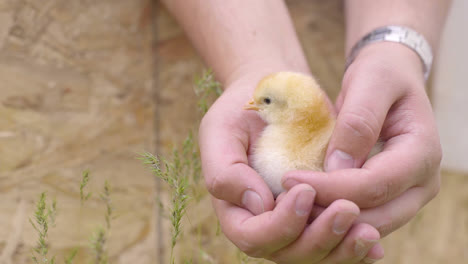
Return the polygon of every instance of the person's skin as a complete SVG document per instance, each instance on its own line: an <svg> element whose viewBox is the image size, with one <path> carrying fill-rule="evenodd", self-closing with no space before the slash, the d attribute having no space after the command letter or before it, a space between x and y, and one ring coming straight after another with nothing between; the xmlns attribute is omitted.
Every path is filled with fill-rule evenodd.
<svg viewBox="0 0 468 264"><path fill-rule="evenodd" d="M337 199L348 199L356 203L362 209L359 220L374 225L383 237L405 224L428 202L438 193L440 182L439 167L442 153L438 134L430 103L426 93L421 60L414 51L398 43L382 42L365 46L345 73L341 92L336 103L338 114L337 124L329 145L325 165L327 173L304 172L290 172L283 178L283 182L288 188L298 183L307 183L317 189L316 203L326 206ZM385 1L365 0L355 1L347 0L346 5L346 50L348 54L355 43L366 34L376 28L387 25L401 25L410 27L425 36L435 53L438 47L438 42L451 1L427 0L401 0ZM382 153L365 162L369 152L379 137L386 142Z"/></svg>
<svg viewBox="0 0 468 264"><path fill-rule="evenodd" d="M285 176L284 181L288 191L276 205L271 192L258 174L248 166L251 148L265 124L255 113L243 110L243 105L249 100L258 81L267 74L279 71L293 71L311 74L290 19L287 9L283 1L260 0L254 1L178 0L162 0L178 20L205 61L214 71L226 90L203 118L199 133L203 170L208 189L213 196L213 204L225 235L242 250L250 255L267 258L280 263L358 263L383 258L383 250L377 241L380 237L377 227L383 236L399 227L415 215L418 209L435 195L438 189L438 168L440 161L440 148L430 106L425 93L420 60L413 51L398 44L380 43L364 48L346 73L341 94L337 102L338 117L337 126L328 149L328 173L304 172L291 172ZM416 1L380 1L377 9L371 1L350 1L347 5L347 49L363 35L377 26L391 24L409 25L426 36L433 44L438 37L447 5L436 0ZM376 142L379 133L387 141L384 151L370 160L360 169L371 146ZM337 149L353 157L352 166L332 161L331 154ZM413 7L432 19L426 24L424 16L415 16ZM394 17L405 17L406 11L408 20L392 21ZM310 213L314 216L312 223L307 224ZM336 182L334 176L347 183ZM414 3L407 7L404 2ZM356 169L336 170L351 167Z"/></svg>

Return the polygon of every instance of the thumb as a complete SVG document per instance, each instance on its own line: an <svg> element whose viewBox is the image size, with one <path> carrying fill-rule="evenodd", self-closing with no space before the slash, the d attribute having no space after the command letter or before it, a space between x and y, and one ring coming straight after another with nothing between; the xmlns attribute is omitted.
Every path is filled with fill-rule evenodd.
<svg viewBox="0 0 468 264"><path fill-rule="evenodd" d="M342 103L337 118L336 125L329 143L325 165L326 172L342 169L361 167L366 160L369 153L377 141L384 122L388 112L393 103L398 99L398 94L397 89L392 89L391 83L385 81L379 80L377 76L369 74L367 75L361 74L357 79L352 76L345 76L343 84L343 93L340 99Z"/></svg>

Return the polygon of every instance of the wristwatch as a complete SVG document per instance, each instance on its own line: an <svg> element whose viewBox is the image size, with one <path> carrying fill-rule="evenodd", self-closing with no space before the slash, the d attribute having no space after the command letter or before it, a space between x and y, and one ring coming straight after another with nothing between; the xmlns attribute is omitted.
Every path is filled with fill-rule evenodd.
<svg viewBox="0 0 468 264"><path fill-rule="evenodd" d="M427 81L431 69L433 58L431 47L426 39L419 33L407 27L391 25L391 26L380 27L372 31L366 35L358 42L354 45L346 62L345 70L354 60L363 47L369 44L377 42L386 41L400 43L410 48L418 54L423 64L424 77Z"/></svg>

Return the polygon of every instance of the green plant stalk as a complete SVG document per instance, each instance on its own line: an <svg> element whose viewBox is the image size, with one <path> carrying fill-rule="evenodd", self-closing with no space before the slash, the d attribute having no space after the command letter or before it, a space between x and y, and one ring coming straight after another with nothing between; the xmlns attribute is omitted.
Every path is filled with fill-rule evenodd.
<svg viewBox="0 0 468 264"><path fill-rule="evenodd" d="M90 179L89 174L89 170L85 170L82 174L82 179L80 185L80 195L81 205L83 205L83 203L91 197L91 192L90 192L86 194L84 190L88 183Z"/></svg>
<svg viewBox="0 0 468 264"><path fill-rule="evenodd" d="M172 153L172 158L168 160L161 157L156 157L150 153L144 153L140 155L140 159L148 166L155 177L164 181L169 188L171 196L171 208L163 207L169 211L169 218L172 226L171 235L171 240L170 263L175 263L174 250L181 233L181 221L185 214L189 201L189 197L195 197L196 202L200 200L203 194L197 193L197 187L201 178L201 163L197 145L191 132L184 141L181 147L181 154L175 149ZM221 84L215 80L211 69L203 72L202 76L196 79L194 88L195 92L199 97L198 106L200 112L203 116L207 112L212 100L222 93Z"/></svg>
<svg viewBox="0 0 468 264"><path fill-rule="evenodd" d="M56 199L54 198L53 202L51 207L47 207L46 199L47 197L45 192L42 192L36 205L36 208L34 216L35 224L30 217L29 221L33 227L38 233L38 238L37 245L33 248L33 252L31 258L35 263L54 264L55 262L55 256L49 260L47 256L48 254L49 248L46 240L48 235L49 226L54 226L55 222L57 208L56 205ZM40 260L35 256L34 251L40 256Z"/></svg>
<svg viewBox="0 0 468 264"><path fill-rule="evenodd" d="M100 226L94 234L92 238L91 246L95 254L93 263L96 264L106 264L108 263L108 259L106 251L107 233L105 229L101 227Z"/></svg>
<svg viewBox="0 0 468 264"><path fill-rule="evenodd" d="M72 264L78 252L78 249L76 248L74 248L64 260L64 263L67 264Z"/></svg>
<svg viewBox="0 0 468 264"><path fill-rule="evenodd" d="M212 70L208 69L203 72L201 77L196 77L194 81L195 83L194 91L199 98L198 103L198 107L203 116L208 110L209 106L208 99L210 96L214 96L219 97L222 92L222 87L220 83L215 80Z"/></svg>
<svg viewBox="0 0 468 264"><path fill-rule="evenodd" d="M105 203L106 209L104 216L105 218L105 227L99 227L91 239L91 247L94 253L94 259L93 264L108 264L107 242L110 233L112 216L113 216L113 209L112 202L110 197L111 193L110 183L106 180L104 185L104 189L100 196L101 200Z"/></svg>
<svg viewBox="0 0 468 264"><path fill-rule="evenodd" d="M170 211L170 218L172 230L170 261L171 263L175 263L174 253L174 249L177 243L177 241L181 233L181 219L185 214L189 197L187 193L188 183L188 177L186 173L188 162L181 160L180 156L177 150L173 150L172 161L170 161L156 157L150 153L141 154L140 158L144 164L148 165L154 176L164 181L169 187L171 191L171 201L172 205ZM164 168L165 169L161 169L161 163Z"/></svg>
<svg viewBox="0 0 468 264"><path fill-rule="evenodd" d="M113 213L113 209L112 202L110 196L110 185L108 181L107 180L105 181L104 190L102 194L101 193L101 198L104 202L106 206L106 211L105 215L106 227L107 231L109 231L111 227L111 220Z"/></svg>

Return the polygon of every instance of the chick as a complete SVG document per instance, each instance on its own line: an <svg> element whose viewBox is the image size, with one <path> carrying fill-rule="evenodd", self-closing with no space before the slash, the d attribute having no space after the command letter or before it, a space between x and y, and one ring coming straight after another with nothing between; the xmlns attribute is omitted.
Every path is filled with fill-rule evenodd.
<svg viewBox="0 0 468 264"><path fill-rule="evenodd" d="M311 76L290 72L279 72L265 77L257 86L252 99L244 108L248 110L255 110L267 124L253 149L252 166L263 178L276 198L283 190L281 183L282 176L287 172L293 170L304 170L323 171L324 161L327 146L335 125L335 118L328 107L325 95L315 80Z"/></svg>

